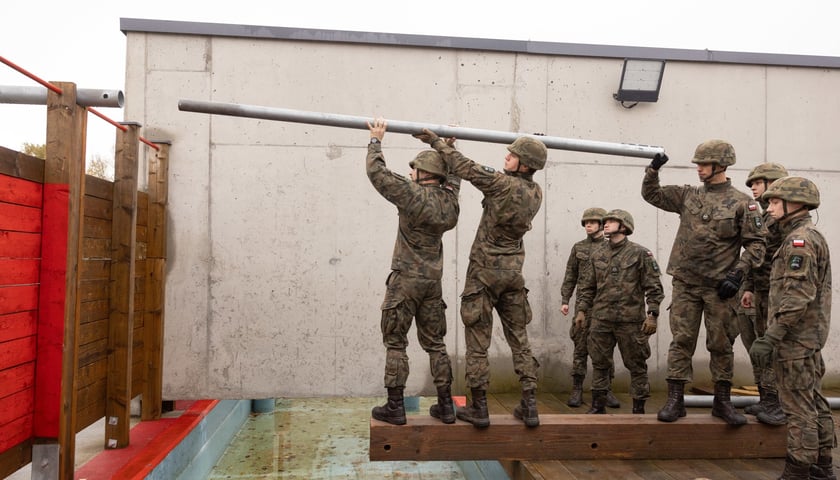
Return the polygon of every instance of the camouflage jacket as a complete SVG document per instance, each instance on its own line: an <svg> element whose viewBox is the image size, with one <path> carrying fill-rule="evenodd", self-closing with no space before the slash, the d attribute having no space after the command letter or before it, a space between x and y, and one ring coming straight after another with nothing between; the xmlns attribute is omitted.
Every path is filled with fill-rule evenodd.
<svg viewBox="0 0 840 480"><path fill-rule="evenodd" d="M470 253L470 261L484 268L521 271L524 263L525 252L523 240L524 234L532 228L532 221L541 207L542 199L542 188L533 181L532 175L510 174L495 171L493 168L481 165L467 158L457 150L443 142L435 142L435 148L443 157L453 174L471 183L484 194L482 215Z"/></svg>
<svg viewBox="0 0 840 480"><path fill-rule="evenodd" d="M366 163L367 175L375 189L386 199L397 207L399 218L398 231L392 258L391 269L422 276L431 279L438 279L442 278L443 262L442 234L456 226L459 214L458 192L457 187L449 183L442 185L421 185L407 178L392 172L386 167L380 144L371 144L368 148Z"/></svg>
<svg viewBox="0 0 840 480"><path fill-rule="evenodd" d="M606 240L603 235L598 238L593 238L587 235L587 238L576 243L572 247L566 266L565 276L561 288L562 305L568 305L571 299L573 293L580 280L580 276L586 263L590 258L591 251L597 246L603 245Z"/></svg>
<svg viewBox="0 0 840 480"><path fill-rule="evenodd" d="M757 204L746 194L732 187L731 180L718 184L705 184L701 186L678 185L660 186L658 171L647 167L642 186L642 196L649 203L663 210L680 214L680 222L670 255L667 273L691 285L716 287L728 272L736 269L746 274L753 268L760 266L765 254L765 239L767 232Z"/></svg>
<svg viewBox="0 0 840 480"><path fill-rule="evenodd" d="M832 279L829 250L826 240L814 226L809 215L780 222L780 228L786 236L773 258L772 265L768 306L768 330L781 328L787 331L777 349L778 358L785 359L803 358L824 347L829 333L832 289Z"/></svg>
<svg viewBox="0 0 840 480"><path fill-rule="evenodd" d="M590 259L585 268L580 282L576 305L577 310L589 313L590 318L605 321L639 323L643 322L648 311L659 313L660 305L664 297L660 276L660 270L652 253L647 249L625 238L617 243L606 242L603 246L593 249Z"/></svg>
<svg viewBox="0 0 840 480"><path fill-rule="evenodd" d="M767 204L760 202L764 212L762 215L767 230L765 255L764 260L759 267L752 269L750 273L745 278L743 288L744 291L757 292L755 291L765 292L769 291L769 280L772 263L772 259L784 239L775 220L766 211Z"/></svg>

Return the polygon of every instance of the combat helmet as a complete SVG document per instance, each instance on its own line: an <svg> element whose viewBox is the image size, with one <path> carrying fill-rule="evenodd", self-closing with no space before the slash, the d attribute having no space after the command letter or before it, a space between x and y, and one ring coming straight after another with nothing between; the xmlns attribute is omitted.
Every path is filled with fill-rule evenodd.
<svg viewBox="0 0 840 480"><path fill-rule="evenodd" d="M585 226L585 222L590 220L597 221L603 225L603 216L607 213L605 209L597 207L591 207L584 210L581 220L581 226Z"/></svg>
<svg viewBox="0 0 840 480"><path fill-rule="evenodd" d="M703 142L697 146L692 162L698 164L706 164L711 163L726 167L736 164L736 157L734 147L729 143L723 140L714 139Z"/></svg>
<svg viewBox="0 0 840 480"><path fill-rule="evenodd" d="M409 164L411 168L422 170L437 176L445 178L447 176L448 170L446 163L438 152L434 150L424 150L417 154L417 155Z"/></svg>
<svg viewBox="0 0 840 480"><path fill-rule="evenodd" d="M758 165L751 170L745 183L747 187L751 187L752 183L756 180L765 179L763 180L773 181L783 177L788 176L788 173L784 166L777 163L771 163L763 163Z"/></svg>
<svg viewBox="0 0 840 480"><path fill-rule="evenodd" d="M777 180L762 194L761 198L766 201L772 198L778 198L787 202L799 203L805 205L809 210L818 208L820 204L820 195L819 190L813 182L803 177L787 176Z"/></svg>
<svg viewBox="0 0 840 480"><path fill-rule="evenodd" d="M534 170L539 170L545 167L547 156L547 148L543 142L532 137L526 136L520 136L514 140L512 144L507 147L510 152L519 155L520 163Z"/></svg>
<svg viewBox="0 0 840 480"><path fill-rule="evenodd" d="M619 209L615 209L606 213L603 218L605 221L609 219L617 220L626 228L625 235L631 235L634 230L634 221L632 215L628 212L624 210Z"/></svg>

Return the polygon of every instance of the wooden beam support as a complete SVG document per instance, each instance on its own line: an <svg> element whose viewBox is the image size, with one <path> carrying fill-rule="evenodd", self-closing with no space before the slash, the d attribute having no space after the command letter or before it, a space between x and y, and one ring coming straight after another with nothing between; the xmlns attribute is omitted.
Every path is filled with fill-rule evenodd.
<svg viewBox="0 0 840 480"><path fill-rule="evenodd" d="M406 425L397 426L371 419L369 456L372 461L418 460L423 461L490 460L509 459L538 461L549 460L624 459L689 459L766 458L785 457L787 428L764 425L750 418L748 424L737 427L729 426L719 419L706 414L691 414L673 423L664 423L657 420L656 415L613 414L601 415L571 414L540 414L540 427L528 428L511 415L491 415L491 427L479 429L461 420L449 426L432 417L410 416Z"/></svg>

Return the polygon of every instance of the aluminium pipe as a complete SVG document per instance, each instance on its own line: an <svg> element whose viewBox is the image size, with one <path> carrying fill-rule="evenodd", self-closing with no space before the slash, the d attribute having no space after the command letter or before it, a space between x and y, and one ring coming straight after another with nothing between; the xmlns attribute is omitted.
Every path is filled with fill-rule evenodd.
<svg viewBox="0 0 840 480"><path fill-rule="evenodd" d="M686 407L713 407L713 395L684 395L684 402ZM731 400L734 406L740 408L750 405L755 404L759 402L759 396L745 396L731 395ZM840 398L836 397L826 397L827 400L831 409L840 409Z"/></svg>
<svg viewBox="0 0 840 480"><path fill-rule="evenodd" d="M0 103L13 104L47 105L47 89L40 87L16 86L0 86ZM107 107L122 108L124 101L124 95L122 91L118 90L88 89L77 89L76 96L76 103L81 106L86 107Z"/></svg>
<svg viewBox="0 0 840 480"><path fill-rule="evenodd" d="M181 111L302 123L368 130L367 122L371 121L372 117L365 117L239 104L192 100L180 100L178 106ZM644 145L563 138L535 134L548 148L593 153L646 158L651 158L658 154L664 154L664 147ZM454 137L460 140L469 140L508 144L524 134L507 132L393 120L388 119L388 131L409 134L420 133L424 127L443 137Z"/></svg>

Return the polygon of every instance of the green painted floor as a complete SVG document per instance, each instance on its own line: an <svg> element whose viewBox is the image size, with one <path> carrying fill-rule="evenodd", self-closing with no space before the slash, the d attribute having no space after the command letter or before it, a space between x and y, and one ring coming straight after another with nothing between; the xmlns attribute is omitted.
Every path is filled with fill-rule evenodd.
<svg viewBox="0 0 840 480"><path fill-rule="evenodd" d="M389 478L430 480L467 478L462 470L463 462L372 462L368 460L370 409L386 399L382 398L337 398L277 399L273 413L252 414L232 440L211 473L209 479L384 479ZM418 411L407 414L425 413L437 397L421 397Z"/></svg>

